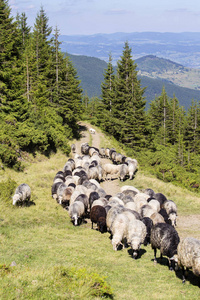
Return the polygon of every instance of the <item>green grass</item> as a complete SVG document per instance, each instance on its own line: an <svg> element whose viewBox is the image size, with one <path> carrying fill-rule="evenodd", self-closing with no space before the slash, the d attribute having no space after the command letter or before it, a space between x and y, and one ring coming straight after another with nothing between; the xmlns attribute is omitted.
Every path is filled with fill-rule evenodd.
<svg viewBox="0 0 200 300"><path fill-rule="evenodd" d="M113 294L115 299L183 299L199 299L200 293L196 278L191 274L186 284L182 285L179 273L169 272L165 258L162 264L153 265L153 252L150 246L142 246L141 257L134 261L129 253L130 248L115 252L112 248L108 233L102 234L95 230L91 230L90 222L85 223L78 227L74 227L71 222L67 211L57 204L55 200L51 198L51 185L56 172L61 170L68 158L59 152L48 159L40 155L25 161L25 170L22 174L9 169L0 171L0 182L5 182L10 178L18 184L24 182L29 184L32 190L32 199L35 204L28 207L13 207L12 202L0 197L0 299L99 299ZM122 184L130 184L140 188L151 187L157 191L161 189L165 193L177 203L181 214L196 213L199 208L199 199L195 194L162 182L150 176L139 170L134 180L125 182ZM16 266L10 267L11 262L16 262Z"/></svg>

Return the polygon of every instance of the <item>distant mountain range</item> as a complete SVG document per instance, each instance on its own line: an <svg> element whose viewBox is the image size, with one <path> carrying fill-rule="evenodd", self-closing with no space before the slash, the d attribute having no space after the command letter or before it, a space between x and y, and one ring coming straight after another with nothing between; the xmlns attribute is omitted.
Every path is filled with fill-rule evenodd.
<svg viewBox="0 0 200 300"><path fill-rule="evenodd" d="M120 33L106 34L84 35L74 35L70 36L62 35L58 38L62 42L61 47L61 51L76 55L85 55L98 58L108 62L109 53L111 53L113 58L113 64L116 64L123 52L124 43L128 41L129 45L132 49L132 53L134 60L147 55L154 55L158 57L168 59L189 68L200 68L200 33L196 32L170 33L148 32L135 32L131 33Z"/></svg>
<svg viewBox="0 0 200 300"><path fill-rule="evenodd" d="M142 87L146 87L144 95L147 101L147 108L149 107L149 103L161 94L164 85L168 96L171 98L175 95L179 101L180 105L185 107L186 111L191 104L191 99L200 100L200 91L196 89L192 89L174 84L178 79L177 79L185 74L186 78L185 81L192 76L193 69L186 68L181 65L165 59L159 58L155 56L146 56L134 61L137 65L138 73L138 78L141 79L141 83ZM101 84L104 80L104 72L107 67L107 63L103 60L93 57L82 55L70 55L71 60L76 69L84 92L90 97L100 97L101 93ZM200 70L197 70L197 74L196 78L199 78ZM170 75L171 74L177 74L175 75Z"/></svg>

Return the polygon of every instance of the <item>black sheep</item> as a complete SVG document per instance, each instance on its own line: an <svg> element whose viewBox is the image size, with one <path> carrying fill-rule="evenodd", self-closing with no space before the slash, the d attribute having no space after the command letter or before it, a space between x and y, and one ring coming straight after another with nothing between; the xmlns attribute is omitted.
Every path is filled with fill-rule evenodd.
<svg viewBox="0 0 200 300"><path fill-rule="evenodd" d="M150 242L151 229L153 225L153 220L152 222L151 218L147 217L144 217L140 220L146 225L147 233L144 241L144 245L146 246L151 243Z"/></svg>
<svg viewBox="0 0 200 300"><path fill-rule="evenodd" d="M170 220L169 219L169 215L167 213L166 209L162 208L161 208L159 212L163 217L165 222L166 223L172 225Z"/></svg>
<svg viewBox="0 0 200 300"><path fill-rule="evenodd" d="M68 170L67 169L64 173L64 177L71 176L72 176L72 171Z"/></svg>
<svg viewBox="0 0 200 300"><path fill-rule="evenodd" d="M152 198L154 198L155 194L156 193L152 190L154 189L148 188L144 190L144 193L148 195Z"/></svg>
<svg viewBox="0 0 200 300"><path fill-rule="evenodd" d="M161 253L160 259L163 255L168 257L169 261L169 269L173 271L174 267L172 267L172 263L175 263L178 259L174 256L177 255L177 248L180 241L180 239L177 232L174 228L174 227L168 224L164 223L158 223L152 227L151 231L151 235L150 237L152 249L154 250L154 262L157 262L156 255L157 248L158 249L160 249L160 255Z"/></svg>
<svg viewBox="0 0 200 300"><path fill-rule="evenodd" d="M154 198L160 202L160 207L162 208L165 201L167 201L167 199L165 195L161 193L156 193L154 196Z"/></svg>
<svg viewBox="0 0 200 300"><path fill-rule="evenodd" d="M93 223L96 223L97 225L98 230L102 233L103 233L107 231L106 220L106 211L104 207L99 205L94 205L96 206L93 206L90 213L90 217L92 224L92 230L93 228Z"/></svg>
<svg viewBox="0 0 200 300"><path fill-rule="evenodd" d="M91 192L89 196L89 202L90 210L91 212L91 208L94 201L100 198L99 194L98 193L94 191L95 192Z"/></svg>

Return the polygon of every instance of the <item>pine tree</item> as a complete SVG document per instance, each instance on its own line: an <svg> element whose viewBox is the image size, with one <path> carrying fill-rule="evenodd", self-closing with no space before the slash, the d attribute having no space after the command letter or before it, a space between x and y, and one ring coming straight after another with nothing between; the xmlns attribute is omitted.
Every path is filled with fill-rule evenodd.
<svg viewBox="0 0 200 300"><path fill-rule="evenodd" d="M17 22L18 28L20 32L22 43L22 44L25 48L26 43L30 36L30 32L31 28L28 26L27 22L27 18L25 13L20 14L22 15L17 14L16 18Z"/></svg>
<svg viewBox="0 0 200 300"><path fill-rule="evenodd" d="M40 11L37 15L34 26L32 35L32 39L29 43L29 59L28 57L29 65L29 78L30 90L29 94L30 96L30 100L34 106L37 104L37 100L34 95L38 95L37 89L42 89L44 93L45 88L46 89L45 93L49 102L51 97L51 90L52 82L50 77L49 79L50 71L50 67L52 62L51 59L51 45L50 47L51 41L50 36L52 28L48 26L48 18L45 13L43 7L41 7Z"/></svg>
<svg viewBox="0 0 200 300"><path fill-rule="evenodd" d="M112 107L112 103L115 96L114 85L115 76L114 73L114 69L112 63L112 57L110 53L109 57L109 61L107 67L107 68L104 73L104 81L101 86L102 94L102 102L106 111L110 111L111 113Z"/></svg>
<svg viewBox="0 0 200 300"><path fill-rule="evenodd" d="M193 152L199 154L200 152L200 103L197 103L199 102L193 100L191 105L188 111L187 118L186 137L185 135L186 146L189 152Z"/></svg>
<svg viewBox="0 0 200 300"><path fill-rule="evenodd" d="M148 134L146 117L145 116L145 101L143 96L144 88L141 88L141 84L137 77L137 72L136 68L137 66L133 60L131 54L131 48L129 48L128 42L126 42L124 48L123 54L118 62L117 67L117 73L115 83L115 96L113 104L112 114L115 120L114 129L115 127L115 137L119 139L123 143L138 150L143 147L146 143L146 135Z"/></svg>
<svg viewBox="0 0 200 300"><path fill-rule="evenodd" d="M168 143L172 144L173 145L177 144L179 141L180 135L183 135L184 133L185 127L184 116L184 112L183 108L180 108L178 99L174 95L172 99L169 100L169 109L168 124L167 133L168 139ZM181 124L180 122L181 119Z"/></svg>
<svg viewBox="0 0 200 300"><path fill-rule="evenodd" d="M72 127L74 134L77 128L77 127L76 123L80 117L82 103L81 102L82 94L82 90L80 86L80 81L79 81L77 76L77 72L74 67L68 56L67 55L63 62L65 64L62 69L63 70L61 74L61 79L59 83L59 96L57 100L56 104L58 108L57 110L59 115L62 117L63 121L63 125L67 125L71 127L71 129Z"/></svg>
<svg viewBox="0 0 200 300"><path fill-rule="evenodd" d="M10 18L10 9L7 1L1 1L0 2L0 63L0 100L1 112L5 115L10 114L19 121L23 121L27 118L28 108L28 104L24 96L23 97L24 91L22 84L22 77L21 54L22 44L20 39L19 32L17 28L17 24L11 16Z"/></svg>
<svg viewBox="0 0 200 300"><path fill-rule="evenodd" d="M161 95L151 102L150 107L148 114L149 120L150 120L151 128L154 138L157 144L160 144L166 146L169 141L169 118L171 110L169 102L169 99L166 92L165 87L163 87Z"/></svg>

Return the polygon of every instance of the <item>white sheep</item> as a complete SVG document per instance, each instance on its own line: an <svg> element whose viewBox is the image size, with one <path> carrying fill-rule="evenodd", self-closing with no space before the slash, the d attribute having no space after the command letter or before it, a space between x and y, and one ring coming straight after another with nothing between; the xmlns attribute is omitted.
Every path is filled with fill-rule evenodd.
<svg viewBox="0 0 200 300"><path fill-rule="evenodd" d="M186 270L192 269L192 271L196 276L200 276L200 240L196 239L192 237L186 237L185 239L181 240L179 244L177 249L178 259L178 264L182 269L182 282L185 283L185 271L184 267L186 267Z"/></svg>
<svg viewBox="0 0 200 300"><path fill-rule="evenodd" d="M151 218L149 217L156 212L157 212L156 210L152 208L149 204L146 204L142 206L140 212L141 217L144 218L142 217L147 217Z"/></svg>
<svg viewBox="0 0 200 300"><path fill-rule="evenodd" d="M131 247L133 251L133 257L134 259L137 257L141 246L144 242L147 232L145 224L141 221L135 218L131 218L133 219L129 222L127 229L127 233L126 231L125 235L127 239L127 243L130 244Z"/></svg>
<svg viewBox="0 0 200 300"><path fill-rule="evenodd" d="M137 169L137 163L134 161L130 161L129 159L128 164L128 169L129 179L132 180L133 178L133 176Z"/></svg>
<svg viewBox="0 0 200 300"><path fill-rule="evenodd" d="M164 217L159 213L158 212L154 212L150 217L151 221L152 219L153 225L160 223L165 223Z"/></svg>
<svg viewBox="0 0 200 300"><path fill-rule="evenodd" d="M101 188L101 187L98 181L94 179L89 179L90 182L96 185L98 189Z"/></svg>
<svg viewBox="0 0 200 300"><path fill-rule="evenodd" d="M61 183L58 187L57 192L57 198L56 198L59 204L63 204L63 202L68 201L69 201L70 196L68 195L66 195L65 191L68 187L65 183Z"/></svg>
<svg viewBox="0 0 200 300"><path fill-rule="evenodd" d="M109 154L110 150L111 149L107 148L105 150L105 155L108 159L109 158Z"/></svg>
<svg viewBox="0 0 200 300"><path fill-rule="evenodd" d="M128 224L129 224L129 220L127 216L125 214L119 213L121 214L117 214L113 222L111 232L113 237L112 238L113 251L114 250L116 251L119 245L122 245L124 249L124 240L126 236Z"/></svg>
<svg viewBox="0 0 200 300"><path fill-rule="evenodd" d="M99 149L99 153L100 157L104 158L105 156L105 147L104 149L103 147Z"/></svg>
<svg viewBox="0 0 200 300"><path fill-rule="evenodd" d="M30 201L31 193L31 189L29 185L25 183L21 184L16 188L15 193L12 198L13 202L13 205L16 205L18 203L22 203L26 201Z"/></svg>
<svg viewBox="0 0 200 300"><path fill-rule="evenodd" d="M134 201L136 205L137 210L140 214L141 207L144 205L146 205L149 203L147 202L148 196L144 193L141 192L137 193L134 197Z"/></svg>
<svg viewBox="0 0 200 300"><path fill-rule="evenodd" d="M95 134L96 133L95 129L91 128L90 127L89 131L91 134Z"/></svg>
<svg viewBox="0 0 200 300"><path fill-rule="evenodd" d="M103 167L103 172L105 176L105 179L108 179L108 175L110 175L110 180L112 177L112 175L116 175L119 176L120 168L121 170L121 165L114 165L110 163L106 163L108 164L104 164Z"/></svg>
<svg viewBox="0 0 200 300"><path fill-rule="evenodd" d="M128 173L128 166L125 164L121 164L121 166L119 172L119 177L121 181L124 181L126 177L126 176Z"/></svg>
<svg viewBox="0 0 200 300"><path fill-rule="evenodd" d="M77 185L74 190L74 192L77 191L81 192L82 194L86 194L87 192L87 188L85 186L81 185Z"/></svg>
<svg viewBox="0 0 200 300"><path fill-rule="evenodd" d="M124 192L126 190L132 190L136 192L136 193L140 193L140 191L136 188L134 186L126 185L124 187L123 185L120 189L121 192Z"/></svg>
<svg viewBox="0 0 200 300"><path fill-rule="evenodd" d="M170 222L171 220L171 225L175 227L176 225L177 211L177 207L175 203L173 202L175 201L169 200L168 200L164 202L163 207L166 211L169 217Z"/></svg>
<svg viewBox="0 0 200 300"><path fill-rule="evenodd" d="M96 179L100 181L101 181L101 180L103 176L103 170L101 166L99 165L98 165L94 167L90 167L88 170L87 175L88 173L88 178L91 179Z"/></svg>
<svg viewBox="0 0 200 300"><path fill-rule="evenodd" d="M75 226L79 225L78 224L78 221L83 218L85 212L85 208L84 204L80 201L75 201L74 203L70 204L69 209L69 215L71 218Z"/></svg>
<svg viewBox="0 0 200 300"><path fill-rule="evenodd" d="M160 210L160 202L158 200L154 199L150 200L148 203L148 205L152 207L151 208L155 210L157 212L161 211Z"/></svg>
<svg viewBox="0 0 200 300"><path fill-rule="evenodd" d="M102 197L98 199L93 202L91 207L92 207L97 205L104 206L108 204L108 200L105 198Z"/></svg>
<svg viewBox="0 0 200 300"><path fill-rule="evenodd" d="M126 206L124 207L132 210L134 210L136 211L136 204L132 201L127 202L124 206Z"/></svg>
<svg viewBox="0 0 200 300"><path fill-rule="evenodd" d="M112 231L112 226L115 219L118 214L125 210L126 210L123 205L117 205L112 207L111 207L108 212L106 218L106 222L108 231L112 232L110 231Z"/></svg>
<svg viewBox="0 0 200 300"><path fill-rule="evenodd" d="M124 205L124 202L119 198L115 196L113 196L109 199L108 204L112 206L120 205Z"/></svg>
<svg viewBox="0 0 200 300"><path fill-rule="evenodd" d="M73 192L70 199L70 205L74 203L75 199L81 194L82 194L82 192L78 190L77 190Z"/></svg>
<svg viewBox="0 0 200 300"><path fill-rule="evenodd" d="M97 148L93 147L90 147L89 152L90 157L92 157L94 155L98 155L99 152Z"/></svg>
<svg viewBox="0 0 200 300"><path fill-rule="evenodd" d="M77 145L73 144L72 143L71 148L72 153L75 153L76 151L76 146Z"/></svg>

